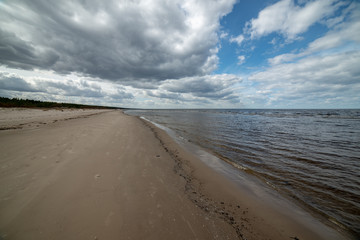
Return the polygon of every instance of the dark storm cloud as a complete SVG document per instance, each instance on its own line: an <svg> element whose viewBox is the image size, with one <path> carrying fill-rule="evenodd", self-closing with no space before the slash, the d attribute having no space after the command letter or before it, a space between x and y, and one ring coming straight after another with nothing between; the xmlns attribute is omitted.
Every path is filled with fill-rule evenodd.
<svg viewBox="0 0 360 240"><path fill-rule="evenodd" d="M0 64L2 64L13 68L30 69L37 67L44 68L48 68L55 64L55 63L60 57L51 50L41 52L38 50L28 42L22 40L12 33L7 32L0 29Z"/></svg>
<svg viewBox="0 0 360 240"><path fill-rule="evenodd" d="M3 90L15 91L34 92L38 92L38 90L32 86L23 79L13 75L8 75L4 73L0 73L0 89Z"/></svg>
<svg viewBox="0 0 360 240"><path fill-rule="evenodd" d="M10 0L0 2L0 64L13 68L30 69L36 68L50 70L63 74L74 72L89 76L116 81L129 82L134 85L150 80L156 82L167 79L173 79L210 73L217 66L216 47L218 41L216 32L219 26L219 18L230 11L234 1L199 1L195 2L183 1L90 1L56 1L34 0L30 1Z"/></svg>

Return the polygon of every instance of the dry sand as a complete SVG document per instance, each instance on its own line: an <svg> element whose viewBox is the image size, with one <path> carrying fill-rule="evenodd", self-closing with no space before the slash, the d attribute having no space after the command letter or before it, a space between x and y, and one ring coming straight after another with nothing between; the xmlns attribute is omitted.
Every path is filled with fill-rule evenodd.
<svg viewBox="0 0 360 240"><path fill-rule="evenodd" d="M64 112L33 110L15 110L8 109L0 111L0 128L9 130L0 130L0 239L181 239L338 239L344 239L338 233L324 226L318 231L302 224L282 213L271 209L249 197L236 186L175 143L165 132L138 118L125 115L119 110L112 111L94 110ZM24 117L23 112L34 115L33 119Z"/></svg>
<svg viewBox="0 0 360 240"><path fill-rule="evenodd" d="M86 117L103 112L107 111L109 110L85 109L40 109L18 108L0 108L0 130L14 129L31 128L38 127L45 124L57 122L57 121L70 120L74 118Z"/></svg>

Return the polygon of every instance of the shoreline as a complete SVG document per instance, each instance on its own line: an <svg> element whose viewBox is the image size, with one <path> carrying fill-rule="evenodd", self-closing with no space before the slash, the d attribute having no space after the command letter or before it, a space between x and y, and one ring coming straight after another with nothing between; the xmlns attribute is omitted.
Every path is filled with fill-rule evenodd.
<svg viewBox="0 0 360 240"><path fill-rule="evenodd" d="M269 208L273 208L283 213L289 217L299 219L302 224L312 228L310 223L314 223L315 225L322 224L331 229L336 231L350 239L356 238L356 233L352 232L343 225L332 219L331 217L313 209L305 203L297 199L294 199L282 192L274 186L250 172L246 169L227 159L223 159L210 149L204 148L178 135L173 130L152 121L142 116L137 116L142 120L151 124L165 132L178 144L203 162L206 166L219 173L229 181L236 184L240 190L252 196L253 200L260 198L267 199L265 203ZM323 231L327 231L325 228Z"/></svg>
<svg viewBox="0 0 360 240"><path fill-rule="evenodd" d="M265 221L271 222L273 217L278 219L277 226L281 225L288 229L280 231L284 232L290 229L296 231L297 227L303 228L302 230L304 235L289 237L295 239L314 239L311 233L319 234L316 239L351 239L356 238L336 224L328 221L323 216L310 212L301 206L287 198L280 193L271 188L255 176L250 175L245 172L241 172L233 165L219 158L211 152L196 145L176 138L176 133L170 134L164 126L158 125L145 118L139 117L153 132L166 149L171 148L172 144L180 145L180 154L176 147L168 152L176 152L172 156L176 161L183 162L183 158L191 160L185 160L188 169L192 169L187 174L185 178L204 178L203 184L212 181L207 177L210 175L216 175L216 181L220 182L222 186L217 189L222 189L228 187L233 190L232 197L237 200L248 206L245 208L254 210L258 208L263 209L254 211L253 219L265 216ZM201 208L208 212L211 207L215 214L218 214L217 209L224 208L227 202L210 200L212 207L205 206L208 204L203 204L203 200L198 201L196 198L193 202ZM241 228L237 225L234 217L225 212L225 218L228 218L227 222L233 226L237 232L241 233ZM204 170L198 177L194 172L200 168ZM246 228L246 224L253 225L246 220L240 223ZM288 222L296 222L297 226L286 225ZM233 204L230 203L226 208L231 208ZM223 217L223 212L220 212L220 218ZM237 219L244 219L240 216L236 216ZM168 146L165 142L169 142ZM247 197L243 197L245 193Z"/></svg>
<svg viewBox="0 0 360 240"><path fill-rule="evenodd" d="M50 239L77 239L81 238L94 239L144 238L151 239L284 239L347 239L333 230L325 227L328 231L319 233L284 215L268 208L263 199L254 202L252 198L233 183L209 167L198 158L181 147L164 131L136 117L125 115L121 110L113 110L85 117L74 116L68 121L59 121L49 120L47 124L0 131L0 152L1 156L0 193L0 236L4 239Z"/></svg>

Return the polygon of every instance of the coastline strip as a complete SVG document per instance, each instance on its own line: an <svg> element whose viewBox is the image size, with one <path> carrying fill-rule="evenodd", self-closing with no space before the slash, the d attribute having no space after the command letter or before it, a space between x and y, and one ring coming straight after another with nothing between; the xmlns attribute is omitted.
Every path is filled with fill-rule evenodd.
<svg viewBox="0 0 360 240"><path fill-rule="evenodd" d="M260 202L254 203L233 184L211 169L190 153L180 147L162 130L138 118L125 115L122 111L116 110L81 118L74 117L68 121L53 121L35 128L13 129L0 131L0 237L5 239L202 239L342 239L334 232L322 235L306 228L295 221L288 222L287 218L280 213L269 210Z"/></svg>
<svg viewBox="0 0 360 240"><path fill-rule="evenodd" d="M201 159L179 145L166 131L162 126L158 126L150 121L146 119L139 117L147 127L151 129L156 137L167 152L171 155L175 162L174 171L186 180L185 192L194 204L207 213L225 221L237 232L239 239L328 239L352 239L352 237L345 232L341 233L322 223L320 221L285 199L274 199L274 197L280 197L280 195L271 195L261 190L246 189L247 185L250 181L246 180L246 184L239 183L243 177L238 178L234 177L234 172L230 173L231 169L213 169L212 167L218 168L219 163L212 164L207 164L205 159ZM217 158L208 153L204 157L213 158ZM287 210L296 212L295 214L287 212ZM279 201L269 203L269 201ZM229 163L220 163L221 165ZM225 176L229 174L232 176Z"/></svg>

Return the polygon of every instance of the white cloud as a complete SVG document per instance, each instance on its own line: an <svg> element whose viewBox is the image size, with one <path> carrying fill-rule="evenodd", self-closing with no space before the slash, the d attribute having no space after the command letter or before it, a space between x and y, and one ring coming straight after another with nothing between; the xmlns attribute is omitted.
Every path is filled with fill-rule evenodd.
<svg viewBox="0 0 360 240"><path fill-rule="evenodd" d="M219 37L221 38L219 39L224 39L228 37L228 33L226 32L221 32Z"/></svg>
<svg viewBox="0 0 360 240"><path fill-rule="evenodd" d="M238 63L236 64L241 65L245 62L245 56L241 55L239 56L238 57Z"/></svg>
<svg viewBox="0 0 360 240"><path fill-rule="evenodd" d="M341 3L339 5L338 0L319 0L307 2L304 6L296 5L293 0L282 0L274 4L265 8L259 13L258 17L248 22L245 31L253 38L262 37L274 32L278 32L288 39L291 40L296 38L300 34L305 32L310 26L319 21L330 16L340 7Z"/></svg>
<svg viewBox="0 0 360 240"><path fill-rule="evenodd" d="M336 54L332 54L327 56L315 56L302 59L294 63L280 64L270 68L266 71L257 73L251 76L250 79L262 82L278 82L282 80L291 83L302 83L306 81L329 83L333 84L334 83L342 84L355 83L359 82L360 69L355 65L360 59L360 51L356 51L354 52L348 52Z"/></svg>
<svg viewBox="0 0 360 240"><path fill-rule="evenodd" d="M273 45L276 45L277 43L277 39L275 38L273 38L269 43Z"/></svg>
<svg viewBox="0 0 360 240"><path fill-rule="evenodd" d="M231 37L229 41L232 43L233 42L237 43L240 47L241 43L245 40L245 37L243 35L239 35L236 37Z"/></svg>
<svg viewBox="0 0 360 240"><path fill-rule="evenodd" d="M346 22L341 24L334 30L329 32L324 36L315 40L311 43L309 45L308 51L311 52L330 49L331 48L335 48L345 44L349 42L353 42L360 43L360 20L359 22L360 14L360 4L358 4L358 8L353 12L352 18L353 18L351 22Z"/></svg>
<svg viewBox="0 0 360 240"><path fill-rule="evenodd" d="M304 55L303 53L299 54L295 54L289 53L291 54L286 53L288 54L282 54L269 59L268 58L268 62L272 65L274 65L286 62L292 61L294 59L298 57L300 57Z"/></svg>
<svg viewBox="0 0 360 240"><path fill-rule="evenodd" d="M360 61L360 4L356 2L336 1L314 1L308 2L303 6L295 6L293 1L281 1L269 7L259 14L258 22L250 28L248 34L252 34L252 37L261 37L273 32L281 33L288 39L295 38L315 22L319 22L331 28L322 36L312 41L303 49L294 49L290 52L279 55L268 59L270 66L263 70L249 75L248 79L242 83L241 95L243 103L248 104L252 107L295 108L358 108L360 104L360 71L358 65ZM319 17L312 17L315 13L307 7L313 6L320 11ZM302 19L306 15L310 16L308 21L301 21L295 24L293 19ZM265 21L266 17L279 16L267 25ZM336 16L331 16L335 9L340 9ZM323 6L323 9L319 10L319 6ZM291 25L293 29L289 30Z"/></svg>
<svg viewBox="0 0 360 240"><path fill-rule="evenodd" d="M334 108L339 107L356 107L360 106L360 97L358 93L360 92L360 71L358 64L360 61L360 50L355 51L330 54L326 56L311 56L303 58L293 63L284 63L273 66L264 71L253 74L249 77L249 81L256 85L257 94L254 90L251 98L256 98L264 105L268 104L272 106L287 107L301 106Z"/></svg>
<svg viewBox="0 0 360 240"><path fill-rule="evenodd" d="M118 106L131 100L134 99L134 95L131 91L131 89L117 84L102 82L95 82L94 80L83 78L77 78L61 77L55 74L47 72L45 73L38 73L34 77L34 73L30 74L26 71L15 71L20 73L9 72L8 69L0 68L0 95L8 97L20 97L34 99L53 101L57 101L79 103L87 103L97 105L111 105Z"/></svg>
<svg viewBox="0 0 360 240"><path fill-rule="evenodd" d="M344 10L344 14L339 17L344 18L349 18L348 21L337 24L336 28L327 32L324 36L320 37L309 43L308 47L304 49L297 53L288 53L279 55L272 58L268 60L271 65L281 64L281 63L293 61L313 54L321 54L327 56L329 53L326 51L336 51L340 52L349 50L346 46L350 45L351 48L360 49L360 23L358 19L360 18L360 3L353 3Z"/></svg>

